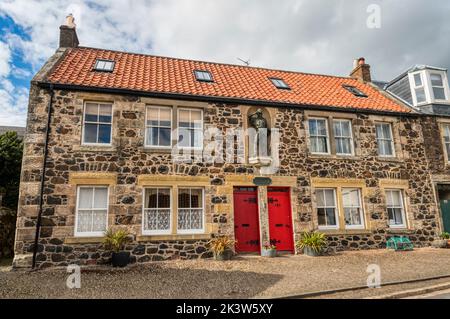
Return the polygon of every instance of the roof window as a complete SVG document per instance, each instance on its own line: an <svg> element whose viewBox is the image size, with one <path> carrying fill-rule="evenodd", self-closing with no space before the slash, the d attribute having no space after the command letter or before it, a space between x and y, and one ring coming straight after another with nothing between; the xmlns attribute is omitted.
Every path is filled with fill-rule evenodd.
<svg viewBox="0 0 450 319"><path fill-rule="evenodd" d="M113 72L115 66L115 62L111 60L97 59L95 64L94 69L95 71L112 72Z"/></svg>
<svg viewBox="0 0 450 319"><path fill-rule="evenodd" d="M209 71L199 70L195 70L194 73L197 81L206 82L213 82L213 79L211 74Z"/></svg>
<svg viewBox="0 0 450 319"><path fill-rule="evenodd" d="M347 90L355 96L358 97L363 97L367 98L368 96L357 88L353 86L347 85L343 85L343 88Z"/></svg>
<svg viewBox="0 0 450 319"><path fill-rule="evenodd" d="M270 80L276 88L281 89L291 90L290 89L290 88L283 79L275 78L269 78Z"/></svg>

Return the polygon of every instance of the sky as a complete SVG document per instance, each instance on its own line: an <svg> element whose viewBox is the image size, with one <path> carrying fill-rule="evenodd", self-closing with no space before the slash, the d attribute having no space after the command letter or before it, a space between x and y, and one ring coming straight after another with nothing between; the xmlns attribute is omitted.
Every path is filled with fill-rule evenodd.
<svg viewBox="0 0 450 319"><path fill-rule="evenodd" d="M59 26L64 23L67 14L72 13L75 18L80 45L101 48L236 64L242 64L237 58L250 61L251 66L256 66L305 72L347 76L351 70L354 58L364 57L371 66L372 78L378 80L390 80L413 65L424 64L450 68L450 18L450 1L446 0L200 0L132 0L125 1L95 0L0 0L0 125L25 126L28 103L29 84L33 76L58 47Z"/></svg>

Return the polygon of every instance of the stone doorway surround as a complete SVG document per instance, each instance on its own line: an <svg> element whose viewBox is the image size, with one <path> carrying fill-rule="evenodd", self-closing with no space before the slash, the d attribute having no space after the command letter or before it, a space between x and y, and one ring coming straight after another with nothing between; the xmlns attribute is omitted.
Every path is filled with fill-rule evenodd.
<svg viewBox="0 0 450 319"><path fill-rule="evenodd" d="M269 223L267 189L269 187L285 187L290 189L291 211L293 223L293 235L295 240L296 231L295 226L298 214L297 213L297 208L298 206L296 201L297 195L297 176L271 176L272 184L268 186L258 186L257 189L260 233L260 240L261 250L264 243L270 241L269 228ZM255 177L267 177L269 176L247 175L226 175L224 186L217 186L217 194L223 196L227 196L229 205L228 210L230 213L230 224L234 225L234 219L233 194L234 187L242 186L243 187L255 187L253 181ZM234 228L232 228L232 236L235 237Z"/></svg>

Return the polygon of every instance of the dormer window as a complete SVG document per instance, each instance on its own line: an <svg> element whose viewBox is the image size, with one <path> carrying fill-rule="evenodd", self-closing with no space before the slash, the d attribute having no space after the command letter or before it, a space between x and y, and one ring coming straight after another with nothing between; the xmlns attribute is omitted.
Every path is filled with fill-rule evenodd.
<svg viewBox="0 0 450 319"><path fill-rule="evenodd" d="M113 72L115 66L115 62L111 60L97 59L95 64L94 69L96 71L109 72Z"/></svg>
<svg viewBox="0 0 450 319"><path fill-rule="evenodd" d="M211 74L209 71L199 70L195 70L194 73L197 81L206 82L213 82L213 79Z"/></svg>
<svg viewBox="0 0 450 319"><path fill-rule="evenodd" d="M444 83L442 75L438 73L432 73L430 74L431 84L432 88L435 101L436 100L447 100L446 94L445 91Z"/></svg>
<svg viewBox="0 0 450 319"><path fill-rule="evenodd" d="M422 77L422 73L415 73L413 76L413 83L414 91L416 98L417 103L421 103L426 102L425 86Z"/></svg>

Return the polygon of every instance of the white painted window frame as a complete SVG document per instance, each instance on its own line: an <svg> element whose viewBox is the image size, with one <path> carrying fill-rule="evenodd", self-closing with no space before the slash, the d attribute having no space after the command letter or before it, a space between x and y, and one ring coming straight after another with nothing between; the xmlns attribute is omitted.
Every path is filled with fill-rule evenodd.
<svg viewBox="0 0 450 319"><path fill-rule="evenodd" d="M104 237L104 232L78 232L79 216L79 212L80 190L84 188L90 189L94 189L92 203L94 203L95 193L95 188L100 188L107 189L106 212L106 227L105 231L108 229L109 209L109 205L110 187L107 185L81 185L77 187L76 210L74 236L77 237ZM92 210L90 211L99 210L105 210L105 208L93 208L89 209L80 209L83 210Z"/></svg>
<svg viewBox="0 0 450 319"><path fill-rule="evenodd" d="M169 186L153 186L149 187L145 187L143 190L142 194L144 201L143 199L142 208L142 225L141 230L143 235L167 235L172 234L173 228L173 213L174 215L173 206L173 188ZM145 227L145 212L150 209L145 207L145 203L147 190L151 190L149 189L156 189L158 193L159 188L160 189L169 189L170 193L170 225L168 230L146 230ZM158 206L157 210L161 209Z"/></svg>
<svg viewBox="0 0 450 319"><path fill-rule="evenodd" d="M450 145L450 123L447 123L443 122L442 124L441 122L442 128L442 132L443 136L442 139L444 148L444 152L446 155L446 162L449 163L450 163L450 154L447 150L447 145ZM449 138L449 142L446 142L445 138L446 136Z"/></svg>
<svg viewBox="0 0 450 319"><path fill-rule="evenodd" d="M330 136L328 124L328 120L327 118L319 117L310 117L307 119L308 123L308 134L309 138L310 150L311 154L318 155L329 155L331 154L330 143ZM310 126L310 122L311 120L320 121L325 121L326 135L311 135ZM312 149L312 144L311 142L313 137L324 137L326 138L327 152L313 152Z"/></svg>
<svg viewBox="0 0 450 319"><path fill-rule="evenodd" d="M335 123L340 123L341 127L341 132L342 130L342 122L345 122L349 124L349 128L350 136L338 136L334 134L335 143L336 151L336 155L343 156L353 156L354 154L354 145L352 125L352 121L347 119L333 119L333 133L334 131L334 127ZM342 138L351 140L350 141L350 153L338 153L337 150L337 144L338 146L337 138Z"/></svg>
<svg viewBox="0 0 450 319"><path fill-rule="evenodd" d="M147 105L146 107L144 135L144 146L145 148L154 149L172 149L173 137L172 131L173 129L173 108L169 106L168 106ZM147 144L148 133L148 129L152 127L163 128L170 128L170 145L168 146L163 146L157 145ZM148 125L148 114L150 109L157 109L158 111L158 124L160 121L160 110L163 109L170 109L170 127L163 126L157 125L159 126Z"/></svg>
<svg viewBox="0 0 450 319"><path fill-rule="evenodd" d="M82 134L81 145L86 146L112 146L113 134L114 112L114 103L110 102L85 101L84 103L83 110L83 117ZM97 141L98 139L98 125L106 125L106 124L110 125L110 142L108 143L89 143L85 142L85 125L87 124L96 124L97 126ZM110 105L111 107L111 123L102 122L98 121L96 122L86 121L86 108L87 104L97 104L97 115L99 116L100 105Z"/></svg>
<svg viewBox="0 0 450 319"><path fill-rule="evenodd" d="M376 122L375 125L375 130L377 125L389 125L390 139L384 138L386 137L380 138L377 136L376 135L377 146L378 157L388 158L392 158L396 157L395 143L394 139L393 130L393 124L389 122ZM379 142L380 140L385 141L390 141L391 146L392 150L392 154L390 155L383 155L378 152L378 148Z"/></svg>
<svg viewBox="0 0 450 319"><path fill-rule="evenodd" d="M203 109L197 108L185 108L181 107L183 108L177 108L177 144L179 149L184 150L198 150L203 150L204 136L203 137L204 131L204 114ZM179 137L180 133L179 135L181 129L186 129L180 127L180 111L189 111L190 123L192 123L192 111L196 112L200 112L201 124L201 128L197 129L193 129L194 131L196 130L201 131L200 140L200 145L199 147L193 146L195 147L189 146L181 146L180 144Z"/></svg>
<svg viewBox="0 0 450 319"><path fill-rule="evenodd" d="M362 203L362 195L361 190L360 188L350 187L343 187L341 190L342 202L342 206L344 210L343 212L344 222L345 220L345 208L359 208L361 223L360 225L347 225L345 222L345 228L348 229L365 229L365 225L364 210ZM344 190L356 190L358 193L358 205L360 206L353 206L351 207L345 206L344 202L343 197Z"/></svg>
<svg viewBox="0 0 450 319"><path fill-rule="evenodd" d="M422 70L414 72L408 74L413 102L413 106L419 106L434 103L446 103L446 104L450 103L450 91L447 74L445 71L433 70ZM435 99L433 89L431 82L431 74L437 74L441 75L443 82L444 91L446 96L446 100ZM418 103L416 94L415 89L423 87L425 92L426 101ZM416 88L414 77L415 74L420 74L422 82L422 86L417 86Z"/></svg>
<svg viewBox="0 0 450 319"><path fill-rule="evenodd" d="M449 89L447 76L446 72L436 71L429 71L429 78L430 94L433 98L433 102L441 103L450 102L449 99L450 94ZM432 74L433 75L437 75L441 76L442 82L442 86L433 86L431 79ZM444 91L445 99L437 99L434 94L434 89L435 87L444 89Z"/></svg>
<svg viewBox="0 0 450 319"><path fill-rule="evenodd" d="M316 195L316 200L317 198L317 192L320 191L325 191L329 190L333 191L334 205L335 206L329 206L328 203L325 203L325 206L318 206L317 203L317 199L316 202L316 209L317 219L318 217L318 209L321 208L325 208L323 209L330 208L334 208L335 219L336 221L336 225L330 225L332 226L326 225L326 226L318 224L318 229L321 230L335 230L339 229L340 225L339 220L339 216L340 212L339 211L339 205L337 199L337 189L335 188L317 188L315 189ZM324 198L325 200L325 195Z"/></svg>
<svg viewBox="0 0 450 319"><path fill-rule="evenodd" d="M401 207L395 206L388 207L386 198L386 210L388 221L389 228L396 229L406 229L407 227L406 213L406 209L404 191L403 189L399 189L392 188L388 189L385 189L385 195L387 199L388 193L389 192L399 192L400 196ZM401 208L402 224L394 225L390 224L389 214L387 210L389 209L387 208Z"/></svg>
<svg viewBox="0 0 450 319"><path fill-rule="evenodd" d="M177 198L174 200L177 200L177 234L204 234L205 232L205 189L206 188L202 187L178 186L177 193L178 194ZM182 209L187 209L185 208L181 208L180 209L178 200L179 192L180 189L187 189L191 190L196 189L200 189L202 192L202 229L188 229L180 230L178 227L178 221L179 211ZM193 208L188 208L191 209Z"/></svg>

